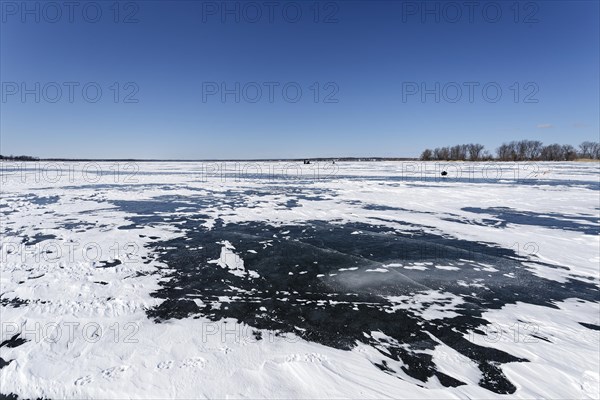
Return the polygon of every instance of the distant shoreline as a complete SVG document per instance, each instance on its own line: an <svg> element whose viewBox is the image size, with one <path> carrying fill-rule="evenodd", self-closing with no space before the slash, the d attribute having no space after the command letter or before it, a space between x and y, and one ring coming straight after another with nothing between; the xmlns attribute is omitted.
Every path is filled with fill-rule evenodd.
<svg viewBox="0 0 600 400"><path fill-rule="evenodd" d="M357 161L364 162L387 161L418 161L418 158L384 157L337 157L297 158L275 158L253 159L132 159L107 159L61 158L53 158L25 159L1 157L0 161L12 161L35 162L45 161L78 162L302 162L307 159L312 162L331 161L329 162Z"/></svg>
<svg viewBox="0 0 600 400"><path fill-rule="evenodd" d="M183 162L187 163L200 162L302 162L307 159L313 162L375 162L398 161L408 161L453 163L458 162L471 163L494 162L508 163L555 162L600 162L598 159L577 159L568 161L562 160L555 160L551 161L545 160L526 160L518 161L493 159L489 160L433 160L425 161L417 158L379 157L353 157L331 158L281 159L274 158L268 159L169 159L93 159L61 158L50 158L28 159L9 158L3 157L0 162L25 162L29 163L36 162L133 162L146 163L169 162Z"/></svg>

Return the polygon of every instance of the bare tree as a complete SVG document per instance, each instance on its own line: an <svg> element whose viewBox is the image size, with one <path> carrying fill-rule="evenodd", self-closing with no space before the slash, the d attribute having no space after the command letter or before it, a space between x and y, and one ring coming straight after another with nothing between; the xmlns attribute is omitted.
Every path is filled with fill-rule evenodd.
<svg viewBox="0 0 600 400"><path fill-rule="evenodd" d="M591 150L592 157L595 159L600 159L600 143L596 142L593 142L593 144Z"/></svg>
<svg viewBox="0 0 600 400"><path fill-rule="evenodd" d="M504 143L496 149L496 159L500 161L533 161L537 160L550 161L571 161L581 157L595 159L600 159L600 143L588 141L584 142L579 145L579 152L571 145L550 144L545 147L541 141L533 140L521 140ZM463 161L470 160L468 161L490 160L494 159L490 153L484 150L484 146L480 144L472 143L446 147L436 148L432 151L427 148L421 155L421 160L432 160L447 161L452 160Z"/></svg>
<svg viewBox="0 0 600 400"><path fill-rule="evenodd" d="M463 145L460 145L460 160L465 161L469 158L468 157L469 145L465 144L461 144Z"/></svg>
<svg viewBox="0 0 600 400"><path fill-rule="evenodd" d="M583 158L593 158L592 151L593 142L588 141L584 141L586 142L582 142L579 146L580 152L580 157Z"/></svg>
<svg viewBox="0 0 600 400"><path fill-rule="evenodd" d="M523 161L527 160L528 146L528 141L526 140L522 140L517 142L511 142L513 143L514 161Z"/></svg>
<svg viewBox="0 0 600 400"><path fill-rule="evenodd" d="M450 148L450 159L453 160L459 160L460 158L460 145L455 145Z"/></svg>
<svg viewBox="0 0 600 400"><path fill-rule="evenodd" d="M563 150L561 145L557 144L554 144L543 147L541 153L541 159L545 161L559 161L563 160Z"/></svg>
<svg viewBox="0 0 600 400"><path fill-rule="evenodd" d="M441 148L436 148L434 151L434 157L435 159L440 161L445 160L449 160L450 158L450 151L448 147L443 147Z"/></svg>
<svg viewBox="0 0 600 400"><path fill-rule="evenodd" d="M468 149L469 159L471 161L477 161L481 159L483 150L484 150L484 146L480 144L474 144L472 143L468 145Z"/></svg>
<svg viewBox="0 0 600 400"><path fill-rule="evenodd" d="M432 150L428 149L425 149L421 155L420 159L423 161L431 161L433 158L433 154Z"/></svg>
<svg viewBox="0 0 600 400"><path fill-rule="evenodd" d="M511 160L511 152L512 154L511 145L509 144L504 143L498 147L496 151L497 155L497 158L502 161L507 161Z"/></svg>
<svg viewBox="0 0 600 400"><path fill-rule="evenodd" d="M572 161L576 159L577 157L577 152L575 148L571 145L563 145L561 151L562 149L562 159L566 161Z"/></svg>
<svg viewBox="0 0 600 400"><path fill-rule="evenodd" d="M600 143L596 142L586 141L579 145L580 151L579 155L583 158L596 159L600 159Z"/></svg>
<svg viewBox="0 0 600 400"><path fill-rule="evenodd" d="M540 157L543 144L541 141L527 141L527 145L526 158L529 160L538 160Z"/></svg>

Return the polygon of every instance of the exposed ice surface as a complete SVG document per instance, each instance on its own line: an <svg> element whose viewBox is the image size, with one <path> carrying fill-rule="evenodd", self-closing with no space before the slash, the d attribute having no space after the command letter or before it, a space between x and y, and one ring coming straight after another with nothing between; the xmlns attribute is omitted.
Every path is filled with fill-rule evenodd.
<svg viewBox="0 0 600 400"><path fill-rule="evenodd" d="M153 163L6 163L2 165L0 209L1 236L0 301L0 394L29 398L483 398L598 398L600 382L600 223L600 167L598 163L459 163L363 162L330 164L157 162Z"/></svg>

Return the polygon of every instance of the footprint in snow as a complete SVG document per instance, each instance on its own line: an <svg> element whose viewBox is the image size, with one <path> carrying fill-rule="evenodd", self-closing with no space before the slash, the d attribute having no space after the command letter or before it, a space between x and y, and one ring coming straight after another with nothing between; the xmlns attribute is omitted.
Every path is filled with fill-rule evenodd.
<svg viewBox="0 0 600 400"><path fill-rule="evenodd" d="M204 358L200 357L196 357L192 358L189 358L184 360L180 366L180 368L204 368L206 365L206 361Z"/></svg>
<svg viewBox="0 0 600 400"><path fill-rule="evenodd" d="M314 363L318 362L319 363L324 361L328 358L325 355L317 353L307 353L305 354L292 354L287 356L286 359L287 362L310 362Z"/></svg>
<svg viewBox="0 0 600 400"><path fill-rule="evenodd" d="M77 386L83 386L88 384L92 382L93 380L91 376L89 375L82 377L77 379L74 383Z"/></svg>
<svg viewBox="0 0 600 400"><path fill-rule="evenodd" d="M119 379L124 373L126 371L129 369L129 366L119 366L103 370L101 373L102 377L108 380L112 380Z"/></svg>
<svg viewBox="0 0 600 400"><path fill-rule="evenodd" d="M173 366L174 362L170 360L168 361L164 361L159 363L157 366L158 369L171 369Z"/></svg>

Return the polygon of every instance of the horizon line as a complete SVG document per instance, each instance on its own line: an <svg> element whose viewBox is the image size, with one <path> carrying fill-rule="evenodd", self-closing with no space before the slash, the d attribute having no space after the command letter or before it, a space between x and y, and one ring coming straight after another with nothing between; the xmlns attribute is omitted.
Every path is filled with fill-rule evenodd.
<svg viewBox="0 0 600 400"><path fill-rule="evenodd" d="M336 161L359 160L411 160L419 160L419 157L386 157L374 156L330 157L315 157L293 158L228 158L206 159L184 159L134 158L67 158L57 157L41 158L33 157L29 159L18 160L19 157L31 157L29 156L13 156L12 158L0 155L0 161L24 161L28 162L43 161L114 161L141 162L194 162L207 161L214 162L237 161L302 161L306 160L313 161Z"/></svg>

